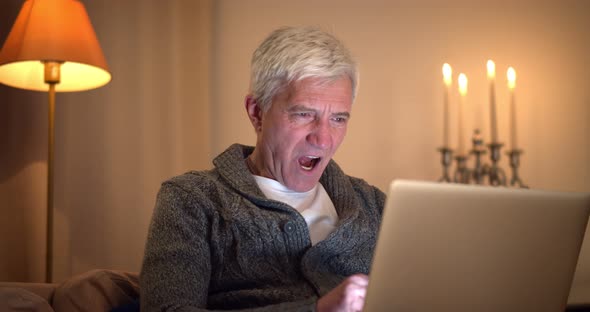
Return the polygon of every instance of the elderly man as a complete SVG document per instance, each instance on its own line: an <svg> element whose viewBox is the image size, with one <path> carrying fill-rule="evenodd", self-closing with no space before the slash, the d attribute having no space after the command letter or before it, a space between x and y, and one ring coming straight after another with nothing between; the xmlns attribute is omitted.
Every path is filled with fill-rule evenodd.
<svg viewBox="0 0 590 312"><path fill-rule="evenodd" d="M247 309L259 311L360 311L364 303L369 271L385 198L381 191L362 180L346 175L332 158L345 136L357 85L357 68L350 54L340 41L330 34L315 28L289 27L273 31L255 51L252 59L250 92L245 98L245 109L257 136L255 148L234 144L215 158L211 170L190 172L164 182L159 193L149 232L141 275L141 306L143 311L189 311Z"/></svg>

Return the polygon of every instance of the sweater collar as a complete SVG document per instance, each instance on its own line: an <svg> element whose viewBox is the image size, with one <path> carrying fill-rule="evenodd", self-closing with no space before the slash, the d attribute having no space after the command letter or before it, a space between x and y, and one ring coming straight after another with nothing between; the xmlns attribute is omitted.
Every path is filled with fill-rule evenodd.
<svg viewBox="0 0 590 312"><path fill-rule="evenodd" d="M213 163L219 172L222 178L236 190L243 195L250 197L252 196L265 197L257 185L244 160L253 152L254 147L237 144L233 144L213 160Z"/></svg>
<svg viewBox="0 0 590 312"><path fill-rule="evenodd" d="M238 192L251 200L258 202L266 201L265 196L259 188L247 167L245 160L253 151L255 147L238 144L233 144L213 160L213 163L218 170L223 179ZM334 160L330 160L319 181L323 186L333 202L341 222L356 215L358 205L356 201L355 192L349 179L344 173Z"/></svg>

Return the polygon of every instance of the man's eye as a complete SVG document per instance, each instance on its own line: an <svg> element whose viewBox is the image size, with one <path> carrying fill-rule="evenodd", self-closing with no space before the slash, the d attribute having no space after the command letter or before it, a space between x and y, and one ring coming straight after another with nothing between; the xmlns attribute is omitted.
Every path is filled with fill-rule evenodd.
<svg viewBox="0 0 590 312"><path fill-rule="evenodd" d="M339 123L345 123L349 120L347 118L343 117L334 117L333 120L334 122Z"/></svg>
<svg viewBox="0 0 590 312"><path fill-rule="evenodd" d="M307 112L298 112L294 114L298 117L300 117L307 118L312 116L311 113Z"/></svg>

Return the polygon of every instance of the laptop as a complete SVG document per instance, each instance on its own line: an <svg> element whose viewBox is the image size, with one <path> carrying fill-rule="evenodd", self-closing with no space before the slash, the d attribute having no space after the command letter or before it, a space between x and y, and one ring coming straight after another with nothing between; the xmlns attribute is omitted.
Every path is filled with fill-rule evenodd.
<svg viewBox="0 0 590 312"><path fill-rule="evenodd" d="M471 311L505 311L565 311L566 304L590 212L590 194L502 188L495 187L396 180L390 186L372 266L364 311Z"/></svg>

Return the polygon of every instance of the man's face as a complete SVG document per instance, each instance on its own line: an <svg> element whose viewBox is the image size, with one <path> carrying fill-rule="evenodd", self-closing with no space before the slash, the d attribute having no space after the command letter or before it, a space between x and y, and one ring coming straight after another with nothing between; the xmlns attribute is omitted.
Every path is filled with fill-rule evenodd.
<svg viewBox="0 0 590 312"><path fill-rule="evenodd" d="M296 82L275 97L271 106L267 112L258 111L259 121L258 125L253 121L257 134L257 144L252 158L259 175L276 180L291 190L302 192L312 189L318 182L325 168L344 138L350 116L352 101L352 94L351 81L347 76L331 82L322 82L315 78L309 78Z"/></svg>

